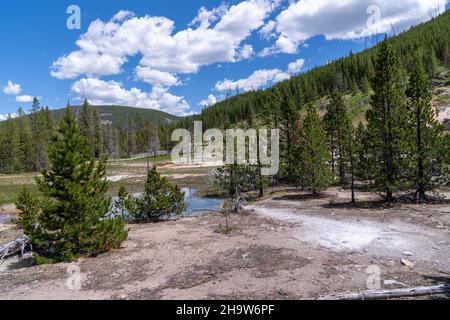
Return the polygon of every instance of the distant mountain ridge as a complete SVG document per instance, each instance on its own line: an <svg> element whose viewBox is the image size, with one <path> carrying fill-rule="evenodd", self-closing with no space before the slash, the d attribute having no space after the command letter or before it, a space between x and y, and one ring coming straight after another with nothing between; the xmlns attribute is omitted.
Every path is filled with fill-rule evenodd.
<svg viewBox="0 0 450 320"><path fill-rule="evenodd" d="M125 106L107 105L101 105L99 106L91 106L100 114L102 122L109 122L116 127L126 127L128 117L135 119L138 117L142 120L151 122L151 123L159 125L166 124L172 124L180 121L183 118L157 110L138 108ZM61 116L65 109L66 108L51 110L54 119L58 120ZM74 106L75 112L79 106Z"/></svg>

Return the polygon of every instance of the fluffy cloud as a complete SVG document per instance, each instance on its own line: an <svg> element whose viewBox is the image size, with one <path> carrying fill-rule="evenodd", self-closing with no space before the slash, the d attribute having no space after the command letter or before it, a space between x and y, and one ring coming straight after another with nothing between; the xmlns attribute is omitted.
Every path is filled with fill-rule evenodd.
<svg viewBox="0 0 450 320"><path fill-rule="evenodd" d="M12 81L8 81L7 85L3 88L3 93L7 95L16 95L20 94L21 90L21 86L18 84L13 83Z"/></svg>
<svg viewBox="0 0 450 320"><path fill-rule="evenodd" d="M293 62L288 65L288 72L292 74L298 73L302 70L305 63L305 60L303 59L298 59L297 61Z"/></svg>
<svg viewBox="0 0 450 320"><path fill-rule="evenodd" d="M16 113L12 114L0 114L0 121L4 121L8 119L9 117L14 118L18 117L18 114Z"/></svg>
<svg viewBox="0 0 450 320"><path fill-rule="evenodd" d="M180 115L187 115L190 108L189 104L181 97L170 94L165 88L159 87L154 87L150 93L144 92L136 88L132 88L128 90L122 87L121 83L114 81L107 81L91 78L83 78L74 83L71 89L81 97L86 97L93 105L121 105L160 110Z"/></svg>
<svg viewBox="0 0 450 320"><path fill-rule="evenodd" d="M247 44L240 48L237 54L237 60L245 60L250 58L253 56L254 50L252 46Z"/></svg>
<svg viewBox="0 0 450 320"><path fill-rule="evenodd" d="M221 92L238 89L246 92L253 90L285 80L290 78L289 74L278 69L264 69L256 71L251 75L247 78L233 81L226 79L217 83L215 86L216 90Z"/></svg>
<svg viewBox="0 0 450 320"><path fill-rule="evenodd" d="M216 96L212 95L209 95L207 99L202 100L199 104L200 106L205 107L211 106L217 103L218 100L217 100Z"/></svg>
<svg viewBox="0 0 450 320"><path fill-rule="evenodd" d="M34 97L29 95L21 95L16 97L16 101L22 103L28 103L33 101Z"/></svg>
<svg viewBox="0 0 450 320"><path fill-rule="evenodd" d="M85 95L95 104L124 104L132 106L159 109L178 114L185 114L190 107L183 98L170 94L168 88L179 85L179 75L197 73L201 67L222 62L234 62L250 58L255 52L250 44L241 45L252 33L263 26L265 20L279 4L279 0L247 0L231 6L222 5L211 10L202 7L187 28L176 32L174 22L168 18L151 16L136 17L131 11L120 11L108 22L97 20L91 23L87 31L76 42L78 49L56 60L51 67L51 76L60 79L71 79L84 78L75 82L72 88L74 92ZM142 56L134 72L136 80L146 82L152 86L151 92L147 93L135 88L126 91L119 82L98 80L101 77L122 74L124 64L128 62L130 57Z"/></svg>
<svg viewBox="0 0 450 320"><path fill-rule="evenodd" d="M232 91L238 89L245 92L258 89L270 85L272 85L290 78L292 74L299 73L302 69L305 63L305 59L298 59L287 66L287 71L283 71L279 69L266 69L258 70L254 72L247 78L234 81L226 79L222 81L216 82L215 89L220 92L228 91ZM201 102L205 102L205 100Z"/></svg>
<svg viewBox="0 0 450 320"><path fill-rule="evenodd" d="M276 35L275 32L276 22L272 20L271 20L262 28L261 29L259 33L263 38L268 40Z"/></svg>
<svg viewBox="0 0 450 320"><path fill-rule="evenodd" d="M170 73L156 70L151 68L138 66L136 69L136 75L138 79L148 83L155 86L174 86L179 84L178 79Z"/></svg>
<svg viewBox="0 0 450 320"><path fill-rule="evenodd" d="M277 16L274 23L266 26L262 34L271 34L275 30L278 36L275 46L277 50L271 50L274 52L295 53L302 42L316 35L324 35L328 40L339 39L356 39L378 33L390 33L393 25L397 33L404 30L411 26L429 20L430 16L445 11L445 0L401 0L395 1L373 0L347 0L337 2L333 0L304 0L293 2Z"/></svg>
<svg viewBox="0 0 450 320"><path fill-rule="evenodd" d="M216 21L222 17L227 12L229 8L225 5L227 4L223 4L218 7L211 10L206 9L208 8L202 7L200 8L197 15L194 19L190 24L189 26L192 27L197 25L201 28L205 29L210 27L212 23Z"/></svg>
<svg viewBox="0 0 450 320"><path fill-rule="evenodd" d="M141 17L135 17L128 12L119 12L109 23L98 20L94 21L76 43L80 49L60 58L54 62L51 68L52 76L62 79L74 79L81 75L96 76L112 75L121 73L122 67L130 57L140 54L142 58L140 62L140 67L170 73L174 75L178 73L196 73L200 67L220 62L234 62L238 56L244 58L250 56L253 50L250 46L239 47L241 43L250 36L252 31L259 29L263 25L266 18L275 7L277 3L272 0L248 0L227 8L223 6L210 11L202 7L191 25L197 25L194 29L190 27L174 34L174 22L164 17L145 16Z"/></svg>

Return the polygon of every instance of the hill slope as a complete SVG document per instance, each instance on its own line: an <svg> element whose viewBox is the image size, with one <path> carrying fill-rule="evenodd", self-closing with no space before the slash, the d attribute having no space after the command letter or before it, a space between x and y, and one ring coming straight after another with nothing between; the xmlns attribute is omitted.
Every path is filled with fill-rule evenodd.
<svg viewBox="0 0 450 320"><path fill-rule="evenodd" d="M305 103L318 101L336 90L349 95L357 95L362 92L367 95L370 89L370 80L374 75L374 65L379 45L357 54L350 53L347 57L340 58L326 65L318 67L276 85L270 89L249 92L231 97L205 109L201 114L187 118L179 124L184 127L190 127L194 120L202 120L205 128L222 128L238 123L246 123L252 125L258 118L263 106L270 101L272 92L277 89L287 95L290 99L294 99L298 107ZM424 24L417 26L388 40L393 48L397 52L401 66L407 70L409 70L417 58L417 54L420 53L424 64L431 78L436 78L440 64L447 71L450 66L450 10Z"/></svg>
<svg viewBox="0 0 450 320"><path fill-rule="evenodd" d="M145 109L121 106L93 106L101 116L102 121L107 121L112 122L113 126L118 127L126 127L128 117L133 118L139 117L141 120L148 121L154 124L168 124L175 123L181 120L181 118L167 113L156 110L149 109ZM52 110L52 113L55 120L58 120L61 116L65 109L65 108L62 109ZM76 112L76 107L74 107Z"/></svg>

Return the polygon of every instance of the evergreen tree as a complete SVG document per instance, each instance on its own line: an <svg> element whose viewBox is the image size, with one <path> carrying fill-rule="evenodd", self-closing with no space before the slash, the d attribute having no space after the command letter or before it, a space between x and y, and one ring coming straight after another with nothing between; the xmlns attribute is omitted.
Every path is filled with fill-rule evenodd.
<svg viewBox="0 0 450 320"><path fill-rule="evenodd" d="M351 191L351 203L354 204L356 203L355 192L355 171L356 171L355 167L356 163L355 142L356 142L355 137L355 131L353 127L350 130L346 147L349 162L348 160L351 179L350 185Z"/></svg>
<svg viewBox="0 0 450 320"><path fill-rule="evenodd" d="M296 125L298 117L298 110L295 105L293 99L292 100L286 92L282 96L280 107L280 118L281 148L281 152L284 170L288 181L293 181L295 174L295 147L294 143L296 131Z"/></svg>
<svg viewBox="0 0 450 320"><path fill-rule="evenodd" d="M432 94L429 88L429 83L423 67L418 61L415 66L410 77L408 87L406 92L408 97L408 106L411 113L412 123L415 132L414 136L416 140L412 149L412 164L414 185L417 191L416 194L418 200L424 201L427 199L426 192L435 189L444 180L448 180L448 169L449 163L445 161L445 153L449 154L450 150L443 148L443 128L435 118L436 114L431 105Z"/></svg>
<svg viewBox="0 0 450 320"><path fill-rule="evenodd" d="M41 108L39 100L35 97L33 100L31 112L30 116L31 122L32 134L32 138L34 154L34 166L33 170L36 171L43 169L43 162L44 162L43 158L44 154L43 147L43 129L41 125L42 123L40 116Z"/></svg>
<svg viewBox="0 0 450 320"><path fill-rule="evenodd" d="M32 244L39 263L50 263L62 261L71 261L81 256L93 256L107 251L112 248L117 248L127 236L122 219L110 217L109 212L111 200L105 196L108 189L108 184L105 178L105 170L106 164L103 160L97 164L92 156L92 151L86 140L81 134L72 109L68 106L49 148L50 169L43 172L43 178L37 180L39 190L43 197L40 205L35 224L27 225L22 225ZM28 204L18 201L18 207ZM28 214L25 210L21 214Z"/></svg>
<svg viewBox="0 0 450 320"><path fill-rule="evenodd" d="M93 145L92 140L94 137L94 129L93 124L94 126L93 112L92 108L89 103L87 99L84 99L84 100L78 111L78 121L80 129L81 134L90 142L91 146Z"/></svg>
<svg viewBox="0 0 450 320"><path fill-rule="evenodd" d="M373 178L371 166L374 162L371 158L371 154L368 153L369 147L368 135L366 129L361 122L356 129L354 135L354 143L353 152L355 159L354 170L354 174L360 181L365 182L369 181Z"/></svg>
<svg viewBox="0 0 450 320"><path fill-rule="evenodd" d="M346 145L348 144L350 131L352 126L350 119L347 112L345 103L342 97L343 96L336 92L331 95L331 100L327 108L327 112L324 118L325 127L328 134L331 154L332 168L333 172L336 173L335 164L337 161L337 174L339 177L341 185L345 184L345 177L347 164Z"/></svg>
<svg viewBox="0 0 450 320"><path fill-rule="evenodd" d="M14 173L20 171L23 166L21 162L22 158L21 156L20 139L18 127L16 122L9 115L8 117L4 131L4 136L1 142L0 149L1 153L2 171L6 173Z"/></svg>
<svg viewBox="0 0 450 320"><path fill-rule="evenodd" d="M127 116L127 120L126 141L126 153L127 157L131 157L136 151L136 136L135 125L133 120L131 117Z"/></svg>
<svg viewBox="0 0 450 320"><path fill-rule="evenodd" d="M114 208L115 214L125 220L129 219L129 215L130 211L132 211L134 203L133 202L133 198L132 196L123 185L119 189L118 195L118 199L116 200L114 204Z"/></svg>
<svg viewBox="0 0 450 320"><path fill-rule="evenodd" d="M130 215L134 221L140 222L159 221L165 218L181 215L187 207L187 205L184 200L184 192L177 186L170 183L166 178L161 176L157 171L156 167L149 170L144 192L143 194L135 199Z"/></svg>
<svg viewBox="0 0 450 320"><path fill-rule="evenodd" d="M48 146L51 141L53 134L53 121L52 117L51 112L48 107L41 109L38 113L38 129L39 133L38 135L39 169L48 169Z"/></svg>
<svg viewBox="0 0 450 320"><path fill-rule="evenodd" d="M307 109L307 113L303 123L303 132L301 133L302 139L301 158L303 163L302 174L304 186L315 194L328 187L332 182L333 175L329 167L330 156L326 146L327 137L317 110L310 104Z"/></svg>
<svg viewBox="0 0 450 320"><path fill-rule="evenodd" d="M370 151L372 154L375 184L379 189L386 193L386 199L389 203L393 201L393 192L408 188L407 181L405 176L406 162L404 155L408 148L410 137L410 127L408 123L404 89L401 79L401 75L398 68L398 60L386 38L380 46L376 67L375 76L372 81L372 85L374 92L371 98L371 103L372 109L367 112L368 128L367 132L370 143Z"/></svg>
<svg viewBox="0 0 450 320"><path fill-rule="evenodd" d="M92 112L93 124L93 131L94 133L92 145L94 156L95 158L99 159L103 156L104 152L103 147L103 139L102 130L103 130L100 116L94 108Z"/></svg>
<svg viewBox="0 0 450 320"><path fill-rule="evenodd" d="M19 153L21 166L21 171L29 172L33 171L34 167L34 158L32 138L31 129L29 119L21 108L19 108L18 113L18 125L20 146L19 149L20 149Z"/></svg>

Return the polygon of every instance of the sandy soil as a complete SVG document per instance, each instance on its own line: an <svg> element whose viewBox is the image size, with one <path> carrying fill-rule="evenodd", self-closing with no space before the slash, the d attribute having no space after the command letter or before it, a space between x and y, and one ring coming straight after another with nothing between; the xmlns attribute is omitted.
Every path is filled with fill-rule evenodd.
<svg viewBox="0 0 450 320"><path fill-rule="evenodd" d="M81 290L70 290L67 286L69 264L45 266L30 266L30 259L16 260L12 259L0 266L0 299L246 299L308 299L338 292L357 292L367 290L368 266L376 266L381 270L381 288L397 288L440 283L450 281L450 209L448 205L405 205L379 209L371 208L373 195L360 194L360 208L351 208L344 204L344 193L335 189L319 199L295 192L278 194L248 207L246 211L232 218L233 230L228 236L218 232L219 223L225 221L220 214L211 214L164 223L130 226L129 238L120 249L98 257L78 261L75 265L81 269ZM414 263L413 267L403 266L401 258ZM9 238L17 231L7 230Z"/></svg>

